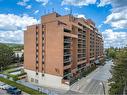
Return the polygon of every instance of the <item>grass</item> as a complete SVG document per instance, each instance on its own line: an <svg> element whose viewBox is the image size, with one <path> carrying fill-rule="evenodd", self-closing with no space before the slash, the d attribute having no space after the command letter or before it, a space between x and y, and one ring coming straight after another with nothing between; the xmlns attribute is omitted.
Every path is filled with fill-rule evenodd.
<svg viewBox="0 0 127 95"><path fill-rule="evenodd" d="M0 81L12 86L14 86L27 93L33 95L45 95L47 94L43 93L42 94L36 90L30 88L23 85L10 80L3 78L0 77Z"/></svg>

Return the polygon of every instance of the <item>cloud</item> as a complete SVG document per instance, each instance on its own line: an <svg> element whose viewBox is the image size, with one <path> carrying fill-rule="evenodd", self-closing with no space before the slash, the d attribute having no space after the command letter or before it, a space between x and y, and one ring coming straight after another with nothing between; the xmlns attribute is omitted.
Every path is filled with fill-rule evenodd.
<svg viewBox="0 0 127 95"><path fill-rule="evenodd" d="M63 9L66 11L70 11L70 8L66 7Z"/></svg>
<svg viewBox="0 0 127 95"><path fill-rule="evenodd" d="M40 11L38 10L37 10L33 13L36 14Z"/></svg>
<svg viewBox="0 0 127 95"><path fill-rule="evenodd" d="M0 42L3 43L14 43L23 44L23 31L19 30L17 31L5 31L7 32L3 31L0 31Z"/></svg>
<svg viewBox="0 0 127 95"><path fill-rule="evenodd" d="M100 28L104 25L102 24L101 24L97 27Z"/></svg>
<svg viewBox="0 0 127 95"><path fill-rule="evenodd" d="M127 9L123 10L125 9L122 10L118 12L113 12L108 16L107 17L104 23L109 24L114 28L118 29L122 28L120 29L127 28Z"/></svg>
<svg viewBox="0 0 127 95"><path fill-rule="evenodd" d="M111 14L107 16L105 21L103 22L106 24L110 24L111 26L112 27L116 29L122 29L126 28L127 30L127 0L120 0L122 1L116 0L101 0L100 4L97 6L101 6L99 7L104 6L108 4L111 4L112 7Z"/></svg>
<svg viewBox="0 0 127 95"><path fill-rule="evenodd" d="M104 46L105 48L112 47L122 47L126 45L127 45L127 32L118 32L112 30L112 29L108 29L103 32L102 33L102 34L104 38Z"/></svg>
<svg viewBox="0 0 127 95"><path fill-rule="evenodd" d="M27 15L20 16L12 14L0 14L0 42L4 42L15 43L23 43L23 30L24 30L27 28L25 27L33 24L37 24L38 22L36 19Z"/></svg>
<svg viewBox="0 0 127 95"><path fill-rule="evenodd" d="M31 9L33 7L31 5L27 5L26 8L27 9Z"/></svg>
<svg viewBox="0 0 127 95"><path fill-rule="evenodd" d="M78 18L82 18L86 19L85 15L84 14L80 14L77 13L73 15Z"/></svg>
<svg viewBox="0 0 127 95"><path fill-rule="evenodd" d="M44 7L47 3L48 5L49 0L36 0L37 2L42 3L43 6L44 4Z"/></svg>
<svg viewBox="0 0 127 95"><path fill-rule="evenodd" d="M31 25L37 23L38 23L38 21L32 17L30 17L27 15L20 16L12 14L0 14L0 30L9 31L7 30L13 31L21 29L25 29L27 27L25 26Z"/></svg>
<svg viewBox="0 0 127 95"><path fill-rule="evenodd" d="M16 3L21 6L26 6L28 4L26 3L30 1L28 0L24 0Z"/></svg>
<svg viewBox="0 0 127 95"><path fill-rule="evenodd" d="M16 3L19 4L17 5L23 6L27 9L31 9L32 6L27 4L28 1L29 3L29 0L24 0Z"/></svg>
<svg viewBox="0 0 127 95"><path fill-rule="evenodd" d="M61 4L62 5L70 5L77 6L81 6L85 5L86 6L90 4L95 4L96 2L96 0L63 0Z"/></svg>
<svg viewBox="0 0 127 95"><path fill-rule="evenodd" d="M101 7L107 5L111 3L111 0L100 0L100 4L99 2L98 7Z"/></svg>
<svg viewBox="0 0 127 95"><path fill-rule="evenodd" d="M86 19L85 15L83 14L78 14L77 16L78 18L82 18Z"/></svg>

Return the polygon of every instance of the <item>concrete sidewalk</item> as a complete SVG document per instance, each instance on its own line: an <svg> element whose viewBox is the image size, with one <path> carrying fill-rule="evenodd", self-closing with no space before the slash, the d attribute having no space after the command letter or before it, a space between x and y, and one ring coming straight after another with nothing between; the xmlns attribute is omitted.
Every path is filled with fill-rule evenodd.
<svg viewBox="0 0 127 95"><path fill-rule="evenodd" d="M31 88L35 90L37 90L43 93L45 93L49 95L59 95L64 94L68 91L66 90L56 89L54 88L44 87L32 84L32 83L27 82L24 80L19 80L16 82Z"/></svg>

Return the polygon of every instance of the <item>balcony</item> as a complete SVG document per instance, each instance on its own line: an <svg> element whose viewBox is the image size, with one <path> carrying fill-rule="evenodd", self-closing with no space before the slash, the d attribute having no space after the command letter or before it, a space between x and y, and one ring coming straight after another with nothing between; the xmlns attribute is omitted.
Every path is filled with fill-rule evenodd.
<svg viewBox="0 0 127 95"><path fill-rule="evenodd" d="M78 67L77 70L79 71L83 69L84 69L84 65L83 67Z"/></svg>
<svg viewBox="0 0 127 95"><path fill-rule="evenodd" d="M80 35L78 35L78 39L82 39L82 36Z"/></svg>
<svg viewBox="0 0 127 95"><path fill-rule="evenodd" d="M64 63L66 63L71 62L71 58L69 57L64 57Z"/></svg>
<svg viewBox="0 0 127 95"><path fill-rule="evenodd" d="M78 44L78 48L83 48L82 45L83 44Z"/></svg>
<svg viewBox="0 0 127 95"><path fill-rule="evenodd" d="M69 45L64 45L64 49L70 49L72 47Z"/></svg>
<svg viewBox="0 0 127 95"><path fill-rule="evenodd" d="M67 62L69 63L64 63L64 69L68 69L71 68L71 62Z"/></svg>
<svg viewBox="0 0 127 95"><path fill-rule="evenodd" d="M83 35L82 40L86 40L86 37L84 36Z"/></svg>
<svg viewBox="0 0 127 95"><path fill-rule="evenodd" d="M64 66L67 66L71 64L71 62L68 62L64 63Z"/></svg>
<svg viewBox="0 0 127 95"><path fill-rule="evenodd" d="M82 54L83 53L82 50L78 50L78 54Z"/></svg>
<svg viewBox="0 0 127 95"><path fill-rule="evenodd" d="M64 28L64 32L71 33L71 30Z"/></svg>
<svg viewBox="0 0 127 95"><path fill-rule="evenodd" d="M78 57L78 62L81 61L87 60L86 59L85 55L84 57Z"/></svg>
<svg viewBox="0 0 127 95"><path fill-rule="evenodd" d="M78 40L78 44L82 44L82 41L80 40Z"/></svg>
<svg viewBox="0 0 127 95"><path fill-rule="evenodd" d="M64 56L71 56L71 53L69 52L64 52Z"/></svg>
<svg viewBox="0 0 127 95"><path fill-rule="evenodd" d="M71 38L66 36L64 36L64 43L71 43Z"/></svg>
<svg viewBox="0 0 127 95"><path fill-rule="evenodd" d="M71 43L71 39L64 39L64 43Z"/></svg>
<svg viewBox="0 0 127 95"><path fill-rule="evenodd" d="M69 69L65 69L64 72L64 78L66 76L70 76L71 72L71 68L67 68Z"/></svg>

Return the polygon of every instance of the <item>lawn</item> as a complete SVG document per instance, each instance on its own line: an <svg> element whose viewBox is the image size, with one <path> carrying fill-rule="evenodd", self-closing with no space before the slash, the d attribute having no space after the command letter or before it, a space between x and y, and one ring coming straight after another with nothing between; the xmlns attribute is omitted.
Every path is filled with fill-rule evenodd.
<svg viewBox="0 0 127 95"><path fill-rule="evenodd" d="M0 81L12 86L14 86L27 93L33 95L45 95L47 94L43 93L42 94L36 90L30 88L15 82L7 79L3 78L0 77Z"/></svg>

